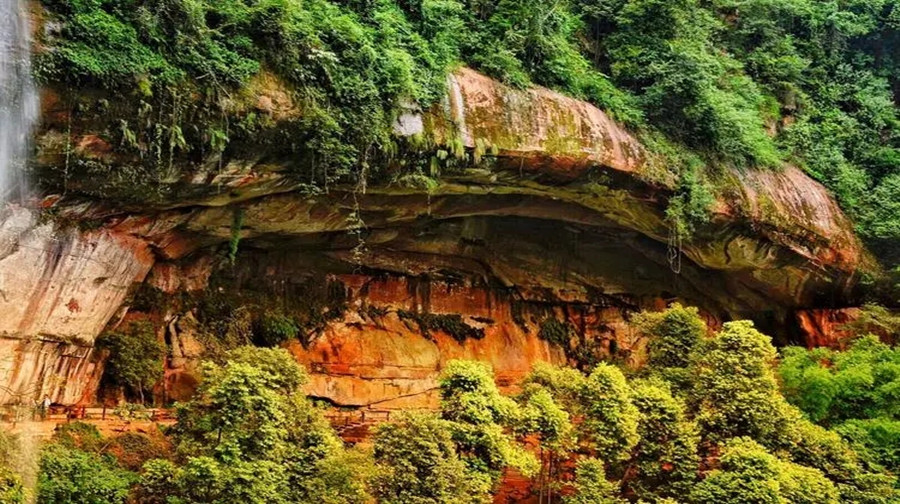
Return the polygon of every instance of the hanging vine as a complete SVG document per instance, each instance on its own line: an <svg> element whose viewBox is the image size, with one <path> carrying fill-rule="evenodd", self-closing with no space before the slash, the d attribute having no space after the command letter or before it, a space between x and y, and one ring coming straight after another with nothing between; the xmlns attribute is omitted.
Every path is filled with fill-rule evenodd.
<svg viewBox="0 0 900 504"><path fill-rule="evenodd" d="M667 257L670 268L676 275L681 273L682 265L683 233L678 224L670 221L667 244Z"/></svg>
<svg viewBox="0 0 900 504"><path fill-rule="evenodd" d="M231 265L234 266L236 259L241 236L241 231L243 226L244 212L243 208L235 208L233 215L233 219L231 229L231 234L229 244L228 258Z"/></svg>
<svg viewBox="0 0 900 504"><path fill-rule="evenodd" d="M351 252L352 261L357 269L362 267L367 251L364 235L366 224L362 218L359 198L366 193L367 187L369 167L367 159L368 157L368 149L367 149L361 162L357 176L357 182L352 193L353 203L353 207L348 217L348 232L355 237L357 242Z"/></svg>

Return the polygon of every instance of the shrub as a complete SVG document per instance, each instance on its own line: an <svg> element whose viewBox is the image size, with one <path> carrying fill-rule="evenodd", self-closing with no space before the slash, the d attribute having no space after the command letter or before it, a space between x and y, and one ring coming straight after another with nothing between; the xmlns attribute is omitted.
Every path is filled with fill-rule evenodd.
<svg viewBox="0 0 900 504"><path fill-rule="evenodd" d="M113 504L126 502L132 485L137 479L133 473L115 467L114 462L102 456L57 444L52 444L43 449L41 454L40 469L37 493L37 499L40 504L59 504L76 502L87 504Z"/></svg>
<svg viewBox="0 0 900 504"><path fill-rule="evenodd" d="M4 466L0 468L0 502L7 504L26 504L26 494L20 477L9 468Z"/></svg>
<svg viewBox="0 0 900 504"><path fill-rule="evenodd" d="M53 438L55 442L67 447L89 452L96 452L100 450L104 444L102 436L96 426L85 422L72 422L58 426Z"/></svg>
<svg viewBox="0 0 900 504"><path fill-rule="evenodd" d="M104 377L112 383L123 387L136 394L143 404L145 390L149 390L162 376L165 347L158 339L151 323L146 321L130 323L123 331L114 331L105 333L96 341L98 347L108 350L109 356L104 369Z"/></svg>
<svg viewBox="0 0 900 504"><path fill-rule="evenodd" d="M274 347L286 342L297 338L301 329L293 318L278 312L266 311L259 316L254 325L253 338L255 344L267 347Z"/></svg>
<svg viewBox="0 0 900 504"><path fill-rule="evenodd" d="M900 470L900 421L881 417L869 419L857 419L849 420L839 425L835 429L841 436L849 441L861 458L874 468L886 469L897 475Z"/></svg>
<svg viewBox="0 0 900 504"><path fill-rule="evenodd" d="M561 322L553 317L549 317L542 322L539 328L538 337L543 340L560 347L569 352L572 329L568 323Z"/></svg>
<svg viewBox="0 0 900 504"><path fill-rule="evenodd" d="M120 466L131 471L138 472L148 460L165 458L171 449L163 440L154 438L145 434L130 432L119 435L108 441L103 449L103 453L114 456Z"/></svg>
<svg viewBox="0 0 900 504"><path fill-rule="evenodd" d="M148 504L166 504L171 496L177 496L180 492L178 485L179 469L172 461L160 459L154 459L146 462L143 466L137 493L140 502Z"/></svg>

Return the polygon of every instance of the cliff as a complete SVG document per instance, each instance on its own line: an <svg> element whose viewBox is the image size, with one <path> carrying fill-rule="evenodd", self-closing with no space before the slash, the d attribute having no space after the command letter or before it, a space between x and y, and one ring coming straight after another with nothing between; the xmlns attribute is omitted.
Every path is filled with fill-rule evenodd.
<svg viewBox="0 0 900 504"><path fill-rule="evenodd" d="M60 404L93 399L100 367L90 345L102 330L144 317L152 320L171 349L161 398L181 398L191 390L197 358L229 341L250 340L262 314L285 315L296 322L300 335L288 346L311 371L310 393L342 405L386 409L433 404L435 377L446 360L463 357L490 360L503 384L510 384L539 360L587 365L602 357L639 360L642 339L627 323L628 313L677 300L700 307L712 321L749 317L784 340L795 334L797 311L844 304L869 261L849 222L824 188L790 165L778 171L724 170L711 218L688 237L674 233L665 211L676 190L638 140L597 108L543 88L515 90L466 68L450 77L446 100L428 111L409 107L396 119L395 134L420 150L401 152L398 159L432 153L437 159L457 155L456 167L426 176L408 177L396 159L383 161L388 175L367 183L339 183L314 189L290 171L296 159L250 144L192 161L171 160L164 176L149 179L123 150L109 121L121 103L96 93L44 89L42 127L37 138L36 173L66 172L65 194L45 197L39 210L11 209L0 229L0 267L3 343L12 361L0 368L0 382L10 389L0 399L7 402L48 394ZM277 79L263 75L233 107L270 118L275 130L303 114Z"/></svg>

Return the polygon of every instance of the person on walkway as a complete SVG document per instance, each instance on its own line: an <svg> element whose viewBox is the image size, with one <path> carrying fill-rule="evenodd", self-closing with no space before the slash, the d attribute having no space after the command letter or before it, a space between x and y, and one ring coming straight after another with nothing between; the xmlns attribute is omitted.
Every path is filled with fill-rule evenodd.
<svg viewBox="0 0 900 504"><path fill-rule="evenodd" d="M46 421L50 406L52 403L49 396L45 396L41 403L40 408L41 419Z"/></svg>

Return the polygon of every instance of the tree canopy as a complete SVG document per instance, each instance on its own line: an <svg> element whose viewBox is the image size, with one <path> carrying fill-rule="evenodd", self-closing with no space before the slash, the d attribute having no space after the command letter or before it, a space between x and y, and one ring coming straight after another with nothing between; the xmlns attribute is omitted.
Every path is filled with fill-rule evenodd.
<svg viewBox="0 0 900 504"><path fill-rule="evenodd" d="M638 316L651 339L651 358L645 367L627 370L602 362L588 372L541 363L509 394L500 389L487 363L450 360L439 375L440 410L431 412L399 412L374 429L371 446L347 448L302 389L308 375L284 349L240 347L203 366L203 380L193 400L178 406L177 423L156 439L131 432L106 440L92 425L73 423L62 426L42 452L37 503L140 502L150 504L298 503L361 504L374 501L389 504L487 503L510 472L532 479L532 491L542 499L579 504L615 504L640 501L664 504L793 503L802 504L847 502L881 504L897 502L897 402L892 392L897 370L895 350L874 337L862 337L845 351L786 349L780 363L770 339L747 321L728 322L715 332L705 330L698 311L676 305L663 312ZM7 462L0 466L0 490L17 502L25 498L25 490Z"/></svg>

